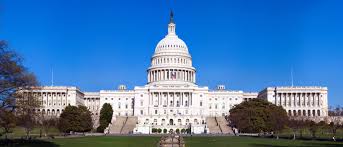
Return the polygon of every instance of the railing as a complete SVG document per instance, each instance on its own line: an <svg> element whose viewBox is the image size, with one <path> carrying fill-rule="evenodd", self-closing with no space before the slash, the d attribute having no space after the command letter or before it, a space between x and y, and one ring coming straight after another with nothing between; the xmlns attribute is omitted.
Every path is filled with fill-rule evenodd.
<svg viewBox="0 0 343 147"><path fill-rule="evenodd" d="M120 134L122 134L122 131L125 126L128 119L128 117L126 117L125 121L124 121L120 131Z"/></svg>
<svg viewBox="0 0 343 147"><path fill-rule="evenodd" d="M222 129L219 123L218 122L217 117L215 117L215 119L216 123L220 130L220 132L222 132L223 133Z"/></svg>

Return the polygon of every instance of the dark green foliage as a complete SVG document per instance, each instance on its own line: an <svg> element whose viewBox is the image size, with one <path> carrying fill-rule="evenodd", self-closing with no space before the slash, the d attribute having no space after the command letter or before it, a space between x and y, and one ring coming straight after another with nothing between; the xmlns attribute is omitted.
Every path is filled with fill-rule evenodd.
<svg viewBox="0 0 343 147"><path fill-rule="evenodd" d="M105 128L110 124L108 123L111 123L113 112L112 106L110 104L106 103L102 106L100 113L100 125L97 129L97 132L99 132L103 133Z"/></svg>
<svg viewBox="0 0 343 147"><path fill-rule="evenodd" d="M152 128L152 133L156 133L157 131L157 129L156 128Z"/></svg>
<svg viewBox="0 0 343 147"><path fill-rule="evenodd" d="M181 132L182 134L186 132L187 131L183 128L182 130L181 128Z"/></svg>
<svg viewBox="0 0 343 147"><path fill-rule="evenodd" d="M86 108L88 107L82 106L77 107L75 106L69 106L71 105L67 106L60 116L59 122L58 125L59 130L66 133L71 131L76 132L87 132L91 130L93 125L91 116L91 112Z"/></svg>
<svg viewBox="0 0 343 147"><path fill-rule="evenodd" d="M176 133L179 134L180 133L180 129L176 129Z"/></svg>
<svg viewBox="0 0 343 147"><path fill-rule="evenodd" d="M162 129L160 128L156 131L159 133L163 132L162 131Z"/></svg>
<svg viewBox="0 0 343 147"><path fill-rule="evenodd" d="M277 106L271 103L261 99L252 99L254 100L244 102L235 106L234 108L230 110L230 115L229 117L234 126L238 128L240 131L248 133L272 132L273 132L277 133L284 128L286 123L288 119L286 111L280 106Z"/></svg>
<svg viewBox="0 0 343 147"><path fill-rule="evenodd" d="M80 124L81 124L81 128L80 132L88 132L92 130L93 126L92 116L90 111L88 110L86 106L81 106L81 105L77 108L79 108L79 112L81 117L81 121L82 120Z"/></svg>
<svg viewBox="0 0 343 147"><path fill-rule="evenodd" d="M163 133L167 133L167 129L163 129Z"/></svg>

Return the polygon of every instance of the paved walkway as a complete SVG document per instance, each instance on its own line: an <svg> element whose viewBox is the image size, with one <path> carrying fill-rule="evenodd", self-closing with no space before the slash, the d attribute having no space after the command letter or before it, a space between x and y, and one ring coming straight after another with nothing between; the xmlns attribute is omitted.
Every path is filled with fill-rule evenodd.
<svg viewBox="0 0 343 147"><path fill-rule="evenodd" d="M165 136L161 137L161 139L157 146L160 147L185 147L185 144L183 140L182 136L171 134L169 136Z"/></svg>

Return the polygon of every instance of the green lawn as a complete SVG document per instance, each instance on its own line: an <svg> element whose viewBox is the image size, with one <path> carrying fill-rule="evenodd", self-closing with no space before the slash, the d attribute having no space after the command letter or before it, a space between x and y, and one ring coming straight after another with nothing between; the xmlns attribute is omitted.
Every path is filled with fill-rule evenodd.
<svg viewBox="0 0 343 147"><path fill-rule="evenodd" d="M9 139L10 138L17 137L21 137L26 136L26 133L24 128L21 127L17 127L13 129L13 132L8 134ZM49 135L59 135L60 133L57 128L50 128L49 131ZM39 136L40 132L40 128L34 128L30 133L31 136ZM0 127L0 133L3 133L3 131ZM5 136L1 136L0 139L4 137ZM44 135L44 132L43 133Z"/></svg>
<svg viewBox="0 0 343 147"><path fill-rule="evenodd" d="M330 142L322 141L311 141L289 140L279 139L279 140L267 138L262 138L242 137L186 137L185 139L187 147L256 147L273 146L277 147L298 146L314 147L319 146L330 146L334 147L335 146L343 146L343 143Z"/></svg>
<svg viewBox="0 0 343 147"><path fill-rule="evenodd" d="M273 139L263 138L241 137L185 137L186 147L249 147L257 147L272 146L276 147L299 146L313 147L326 146L332 147L339 146L343 146L343 142L337 143L338 142L318 141L310 141L290 140L278 139L280 140ZM155 147L161 137L147 137L133 136L129 137L123 136L107 136L105 137L92 137L70 138L63 138L48 140L38 143L25 144L17 145L15 146L30 147L92 147Z"/></svg>
<svg viewBox="0 0 343 147"><path fill-rule="evenodd" d="M160 137L151 137L133 136L129 137L121 136L107 136L103 137L92 137L70 138L60 138L56 139L46 140L44 142L25 144L21 145L17 145L15 146L28 147L155 147L156 145L160 139Z"/></svg>

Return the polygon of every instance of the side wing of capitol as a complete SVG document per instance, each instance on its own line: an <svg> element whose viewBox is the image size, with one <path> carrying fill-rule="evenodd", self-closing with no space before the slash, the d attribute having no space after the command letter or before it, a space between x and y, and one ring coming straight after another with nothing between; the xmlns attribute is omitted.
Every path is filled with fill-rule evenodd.
<svg viewBox="0 0 343 147"><path fill-rule="evenodd" d="M256 98L266 99L270 102L283 107L290 116L323 117L328 116L328 89L324 87L268 87L258 93L248 93L241 91L226 90L224 85L219 85L215 90L211 90L207 87L201 87L196 84L196 70L192 65L192 59L187 46L177 35L175 31L176 26L173 19L172 13L168 27L168 33L157 45L151 60L151 65L147 71L147 84L143 86L137 86L132 90L127 90L124 85L120 85L117 90L102 90L98 92L83 92L76 87L55 86L41 87L40 90L35 90L34 94L40 97L43 107L37 110L48 115L59 116L67 105L86 105L92 113L95 125L98 124L100 110L103 104L107 103L111 104L114 111L112 122L106 131L110 133L124 134L129 133L138 133L149 134L154 129L169 130L174 130L190 129L192 133L230 133L231 129L228 126L224 116L229 115L229 110L239 103Z"/></svg>

